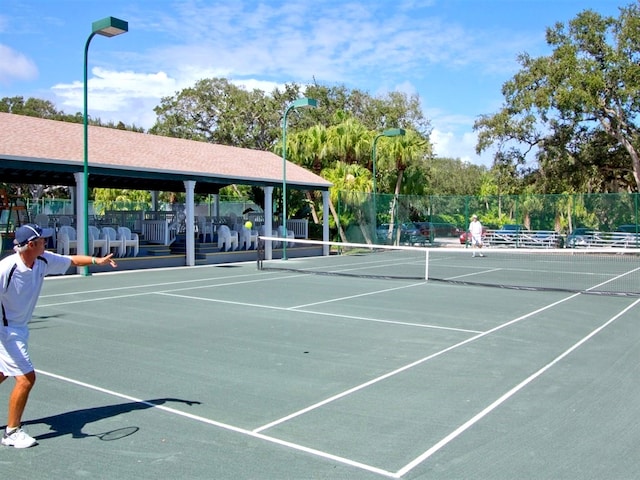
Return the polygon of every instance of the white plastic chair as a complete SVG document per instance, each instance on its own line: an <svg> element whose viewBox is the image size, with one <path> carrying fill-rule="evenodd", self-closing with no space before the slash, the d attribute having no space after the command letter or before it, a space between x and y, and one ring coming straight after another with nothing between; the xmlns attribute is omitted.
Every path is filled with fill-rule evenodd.
<svg viewBox="0 0 640 480"><path fill-rule="evenodd" d="M251 231L251 239L252 249L257 249L258 247L258 231L253 229Z"/></svg>
<svg viewBox="0 0 640 480"><path fill-rule="evenodd" d="M58 232L57 237L57 253L65 255L69 255L72 249L77 252L77 237L76 232L74 228L70 226L61 226Z"/></svg>
<svg viewBox="0 0 640 480"><path fill-rule="evenodd" d="M249 229L244 226L235 226L238 233L239 245L239 249L248 250L253 248L253 244L252 233ZM257 239L257 234L256 237Z"/></svg>
<svg viewBox="0 0 640 480"><path fill-rule="evenodd" d="M238 237L238 233L235 231L231 231L227 225L219 225L217 229L218 241L218 248L222 250L224 246L224 251L237 250L239 242Z"/></svg>
<svg viewBox="0 0 640 480"><path fill-rule="evenodd" d="M259 235L262 236L278 237L278 235L277 230L273 230L269 233L264 225L262 225L259 230ZM282 245L280 241L272 241L272 247L274 248L278 248Z"/></svg>
<svg viewBox="0 0 640 480"><path fill-rule="evenodd" d="M44 214L39 214L37 215L36 215L34 220L37 225L44 229L49 227L49 219L48 215Z"/></svg>
<svg viewBox="0 0 640 480"><path fill-rule="evenodd" d="M63 216L59 217L57 222L60 227L65 226L71 226L71 218L66 216Z"/></svg>
<svg viewBox="0 0 640 480"><path fill-rule="evenodd" d="M106 256L109 251L109 241L108 237L102 234L99 229L95 226L89 225L89 255L94 255L98 249L100 252L100 256Z"/></svg>
<svg viewBox="0 0 640 480"><path fill-rule="evenodd" d="M257 248L258 230L249 229L242 224L237 224L234 228L238 233L239 241L239 249L243 249L248 250Z"/></svg>
<svg viewBox="0 0 640 480"><path fill-rule="evenodd" d="M118 233L117 238L123 242L123 248L124 256L128 255L130 251L134 257L138 255L139 251L139 241L138 234L133 232L127 227L119 227L117 231Z"/></svg>
<svg viewBox="0 0 640 480"><path fill-rule="evenodd" d="M199 234L202 238L203 243L207 241L207 235L211 242L213 241L213 227L212 222L207 219L206 217L202 216L198 216L197 220L198 226L198 230Z"/></svg>
<svg viewBox="0 0 640 480"><path fill-rule="evenodd" d="M44 235L50 238L51 246L56 249L56 235L55 228L50 227L50 220L48 215L44 214L37 214L34 219L35 223L42 228ZM48 244L49 247L49 241Z"/></svg>
<svg viewBox="0 0 640 480"><path fill-rule="evenodd" d="M287 230L285 236L285 228L284 226L280 226L278 230L278 236L284 238L291 239L291 240L295 239L295 235L293 231L291 230ZM295 246L295 242L288 241L286 247L291 247Z"/></svg>
<svg viewBox="0 0 640 480"><path fill-rule="evenodd" d="M116 231L113 227L102 227L102 236L107 239L108 243L108 253L114 253L115 256L120 257L124 256L126 253L126 249L122 240L118 238L118 235Z"/></svg>

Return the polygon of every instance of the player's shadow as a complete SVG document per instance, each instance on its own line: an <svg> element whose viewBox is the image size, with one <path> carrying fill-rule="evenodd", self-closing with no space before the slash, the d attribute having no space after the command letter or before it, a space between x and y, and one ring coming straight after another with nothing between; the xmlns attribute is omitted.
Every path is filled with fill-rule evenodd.
<svg viewBox="0 0 640 480"><path fill-rule="evenodd" d="M200 402L173 398L160 398L136 402L130 402L106 406L81 409L23 422L24 425L48 424L51 432L36 437L37 441L66 435L70 435L74 438L98 437L105 440L114 440L128 436L138 431L138 427L132 426L121 427L99 434L90 434L83 432L83 428L88 424L96 422L138 410L145 410L169 402L177 402L189 405L200 404Z"/></svg>

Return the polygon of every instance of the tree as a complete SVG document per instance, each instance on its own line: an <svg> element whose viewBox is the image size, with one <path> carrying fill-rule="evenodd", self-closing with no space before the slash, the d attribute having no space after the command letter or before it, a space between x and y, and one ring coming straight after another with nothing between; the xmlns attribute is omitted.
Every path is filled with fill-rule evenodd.
<svg viewBox="0 0 640 480"><path fill-rule="evenodd" d="M536 148L539 152L538 158L548 163L556 161L565 163L577 156L570 146L576 146L575 139L579 136L589 144L603 132L616 144L625 149L634 182L626 187L637 191L640 187L640 138L639 134L640 110L640 98L637 93L640 77L640 6L636 3L621 9L619 18L605 17L591 10L584 11L566 25L559 23L547 30L547 44L553 48L551 55L533 58L527 54L520 55L519 59L522 69L502 87L506 103L497 114L480 116L473 128L479 132L477 150L479 154L493 144L501 151L510 150L514 142L524 147L523 156Z"/></svg>
<svg viewBox="0 0 640 480"><path fill-rule="evenodd" d="M426 161L431 151L431 144L423 139L415 132L408 130L405 135L391 138L388 144L389 156L382 155L380 159L381 171L385 173L382 178L395 179L393 186L393 199L390 211L391 229L393 229L394 212L397 208L398 198L401 193L412 193L421 194L425 192L427 170ZM397 229L397 241L399 241L400 229ZM406 184L411 188L404 188Z"/></svg>
<svg viewBox="0 0 640 480"><path fill-rule="evenodd" d="M5 97L0 100L0 111L2 112L35 117L51 119L57 119L63 114L56 109L53 103L47 100L38 99L34 98L30 98L25 101L23 96L16 96L14 97Z"/></svg>
<svg viewBox="0 0 640 480"><path fill-rule="evenodd" d="M151 195L148 191L124 189L102 188L96 188L94 191L94 209L98 212L104 213L107 210L133 210L140 209L141 206L149 206L151 199Z"/></svg>
<svg viewBox="0 0 640 480"><path fill-rule="evenodd" d="M358 164L363 167L368 164L371 154L371 134L360 121L354 118L344 115L344 120L328 129L328 148L334 157L348 164Z"/></svg>
<svg viewBox="0 0 640 480"><path fill-rule="evenodd" d="M351 209L341 217L335 207L341 195L345 193L348 203L361 205L367 200L368 196L363 195L371 181L370 172L362 166L347 163L339 161L335 163L333 167L323 170L322 176L334 184L330 189L329 202L329 208L339 235L342 242L348 242L344 227L355 226L359 228L368 243L372 243L369 233L365 227L367 221L366 216L366 210L362 208Z"/></svg>
<svg viewBox="0 0 640 480"><path fill-rule="evenodd" d="M464 162L459 159L445 158L434 158L430 160L428 189L428 193L442 195L475 195L479 193L481 188L483 176L487 169L486 167Z"/></svg>
<svg viewBox="0 0 640 480"><path fill-rule="evenodd" d="M221 78L199 80L194 87L184 89L175 96L162 98L160 105L154 109L158 117L155 125L150 129L150 133L213 143L265 150L271 149L280 132L279 122L282 98L278 91L270 96L259 90L248 91ZM292 90L287 87L284 92Z"/></svg>
<svg viewBox="0 0 640 480"><path fill-rule="evenodd" d="M315 83L304 88L296 84L288 84L269 93L256 90L249 92L225 79L214 78L198 81L194 87L182 90L173 97L165 97L155 111L159 118L149 133L272 151L278 155L282 153L281 124L283 112L292 101L303 96L318 100L318 108L296 111L288 119L288 159L319 174L338 160L369 167L372 133L388 128L398 127L414 130L426 143L430 128L422 113L419 97L396 92L380 97L372 97L368 93L339 86L327 87ZM307 203L313 199L307 193Z"/></svg>
<svg viewBox="0 0 640 480"><path fill-rule="evenodd" d="M430 123L424 116L421 106L420 97L416 94L410 95L400 92L391 92L382 96L374 97L367 93L357 89L350 90L343 85L329 87L315 83L305 88L305 95L318 100L318 106L308 118L310 122L319 123L329 126L341 123L344 119L339 112L344 112L350 117L357 119L366 129L374 131L381 131L388 128L409 128L419 133L424 139L428 137L431 129ZM310 127L311 123L305 126Z"/></svg>

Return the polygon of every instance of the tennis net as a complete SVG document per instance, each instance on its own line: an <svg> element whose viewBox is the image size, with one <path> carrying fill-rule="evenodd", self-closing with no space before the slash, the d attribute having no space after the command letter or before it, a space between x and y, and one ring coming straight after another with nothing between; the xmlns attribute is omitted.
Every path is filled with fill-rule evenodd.
<svg viewBox="0 0 640 480"><path fill-rule="evenodd" d="M259 237L258 268L264 270L280 270L330 275L438 281L460 284L492 286L504 288L576 292L596 294L640 296L640 250L610 248L588 249L513 249L505 248L483 249L484 257L473 257L470 248L397 246L303 240L296 239L295 244L286 248L288 258L284 260L277 258L282 239L274 237ZM273 259L267 259L265 245L272 241Z"/></svg>

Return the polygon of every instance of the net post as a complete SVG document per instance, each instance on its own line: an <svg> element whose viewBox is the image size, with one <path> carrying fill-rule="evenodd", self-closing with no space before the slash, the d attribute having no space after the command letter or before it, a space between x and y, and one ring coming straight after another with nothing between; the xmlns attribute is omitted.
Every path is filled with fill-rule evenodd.
<svg viewBox="0 0 640 480"><path fill-rule="evenodd" d="M429 267L429 250L427 247L425 250L425 276L424 280L427 281L428 281L429 277L429 271L428 273Z"/></svg>
<svg viewBox="0 0 640 480"><path fill-rule="evenodd" d="M265 242L262 238L258 237L257 254L257 269L259 270L263 270L263 263L265 251Z"/></svg>

